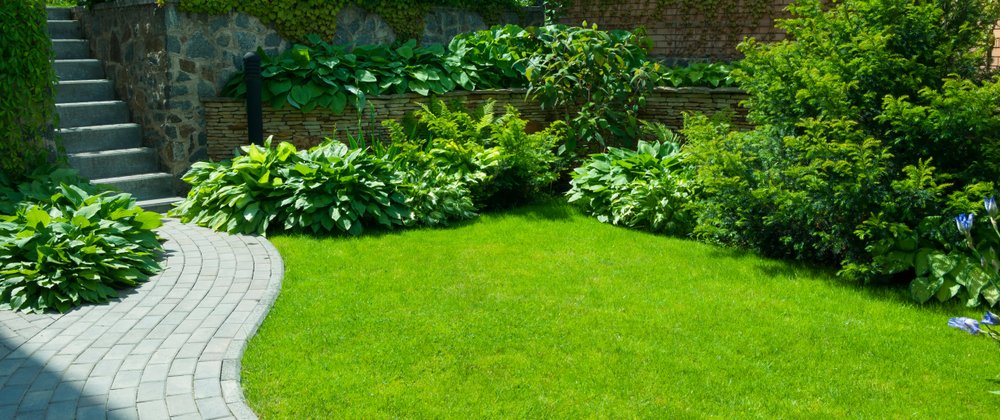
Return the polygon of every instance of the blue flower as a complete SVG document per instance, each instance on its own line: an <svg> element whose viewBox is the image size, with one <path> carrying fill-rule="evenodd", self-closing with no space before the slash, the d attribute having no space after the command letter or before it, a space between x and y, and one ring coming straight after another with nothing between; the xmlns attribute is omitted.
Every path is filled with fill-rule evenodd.
<svg viewBox="0 0 1000 420"><path fill-rule="evenodd" d="M969 234L972 228L973 220L973 214L961 214L955 217L956 224L960 232L964 234Z"/></svg>
<svg viewBox="0 0 1000 420"><path fill-rule="evenodd" d="M1000 317L999 317L991 312L987 311L984 316L981 322L982 324L987 325L993 326L1000 325Z"/></svg>
<svg viewBox="0 0 1000 420"><path fill-rule="evenodd" d="M988 215L992 218L996 217L998 213L998 209L996 201L994 196L984 199L984 206Z"/></svg>
<svg viewBox="0 0 1000 420"><path fill-rule="evenodd" d="M974 335L980 332L979 322L974 319L963 317L955 317L949 319L948 326L960 329Z"/></svg>

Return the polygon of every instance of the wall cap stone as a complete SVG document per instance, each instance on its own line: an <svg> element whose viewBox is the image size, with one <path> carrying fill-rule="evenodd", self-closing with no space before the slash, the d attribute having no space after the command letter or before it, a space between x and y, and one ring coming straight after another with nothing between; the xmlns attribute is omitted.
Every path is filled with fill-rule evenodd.
<svg viewBox="0 0 1000 420"><path fill-rule="evenodd" d="M115 0L111 2L99 3L92 6L92 10L96 11L129 7L151 5L157 7L161 7L156 0ZM164 6L168 4L177 4L181 0L163 0Z"/></svg>

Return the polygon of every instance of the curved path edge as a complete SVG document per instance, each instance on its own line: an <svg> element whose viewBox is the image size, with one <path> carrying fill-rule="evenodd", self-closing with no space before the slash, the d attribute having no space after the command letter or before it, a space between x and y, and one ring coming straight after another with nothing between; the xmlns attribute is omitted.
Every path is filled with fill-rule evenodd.
<svg viewBox="0 0 1000 420"><path fill-rule="evenodd" d="M242 339L231 341L223 361L220 383L226 401L232 414L239 419L254 419L258 418L249 406L244 395L241 380L242 366L241 362L250 338L256 335L257 330L263 322L280 293L284 272L283 260L275 247L268 241L262 237L258 237L265 248L269 258L271 270L265 292L249 316L245 324L246 335Z"/></svg>
<svg viewBox="0 0 1000 420"><path fill-rule="evenodd" d="M241 386L241 359L250 338L254 335L277 298L284 275L283 262L275 247L263 237L220 233L167 218L158 233L164 240L163 271L138 287L120 292L119 298L102 305L86 305L64 314L27 314L0 310L0 418L155 419L176 419L257 418L247 404Z"/></svg>

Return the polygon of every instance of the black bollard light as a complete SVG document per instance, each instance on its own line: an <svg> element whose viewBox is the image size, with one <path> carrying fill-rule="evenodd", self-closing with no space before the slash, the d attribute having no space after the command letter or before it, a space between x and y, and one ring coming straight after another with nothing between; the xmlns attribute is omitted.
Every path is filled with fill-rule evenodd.
<svg viewBox="0 0 1000 420"><path fill-rule="evenodd" d="M246 85L246 104L248 139L251 144L263 145L263 126L262 103L261 58L254 52L249 52L244 57L244 81Z"/></svg>

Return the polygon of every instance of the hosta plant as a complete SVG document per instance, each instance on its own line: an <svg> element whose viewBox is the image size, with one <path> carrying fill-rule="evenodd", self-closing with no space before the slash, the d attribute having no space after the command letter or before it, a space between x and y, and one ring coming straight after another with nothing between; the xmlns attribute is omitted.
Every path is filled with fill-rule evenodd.
<svg viewBox="0 0 1000 420"><path fill-rule="evenodd" d="M689 174L678 143L664 139L668 141L639 142L636 150L612 147L605 153L592 155L582 166L574 170L571 188L567 193L570 202L579 205L588 214L595 216L602 222L633 228L677 235L688 235L692 227L693 220L685 207L690 198Z"/></svg>
<svg viewBox="0 0 1000 420"><path fill-rule="evenodd" d="M97 193L92 186L74 176L72 172L60 169L50 175L36 176L29 182L14 188L0 189L6 204L0 216L0 307L31 312L57 311L65 312L83 303L103 302L118 296L118 289L137 285L161 269L158 259L162 247L153 229L161 225L160 215L141 210L130 195L107 192Z"/></svg>
<svg viewBox="0 0 1000 420"><path fill-rule="evenodd" d="M384 157L368 154L362 149L349 150L346 145L330 140L308 150L297 150L287 141L273 147L269 138L263 146L250 145L243 148L245 155L219 163L195 163L183 179L193 186L186 200L170 212L183 221L233 233L266 234L270 227L281 227L287 230L306 230L314 232L342 232L354 235L361 234L365 227L377 224L387 227L401 225L409 217L402 203L404 199L397 191L390 163Z"/></svg>
<svg viewBox="0 0 1000 420"><path fill-rule="evenodd" d="M391 163L386 157L369 153L366 149L350 149L344 144L329 139L321 145L296 154L296 163L282 172L286 181L279 189L287 193L279 203L285 230L337 231L357 235L363 232L365 226L381 225L385 229L403 225L410 217L410 212L403 203L407 200L399 191L398 182Z"/></svg>
<svg viewBox="0 0 1000 420"><path fill-rule="evenodd" d="M243 147L244 155L220 163L196 162L181 179L193 186L185 200L168 213L179 218L182 222L195 224L217 230L233 233L255 233L264 234L282 211L279 203L288 197L289 190L281 188L288 170L297 160L295 147L289 143L282 143L273 148L269 137L263 146L250 145Z"/></svg>

